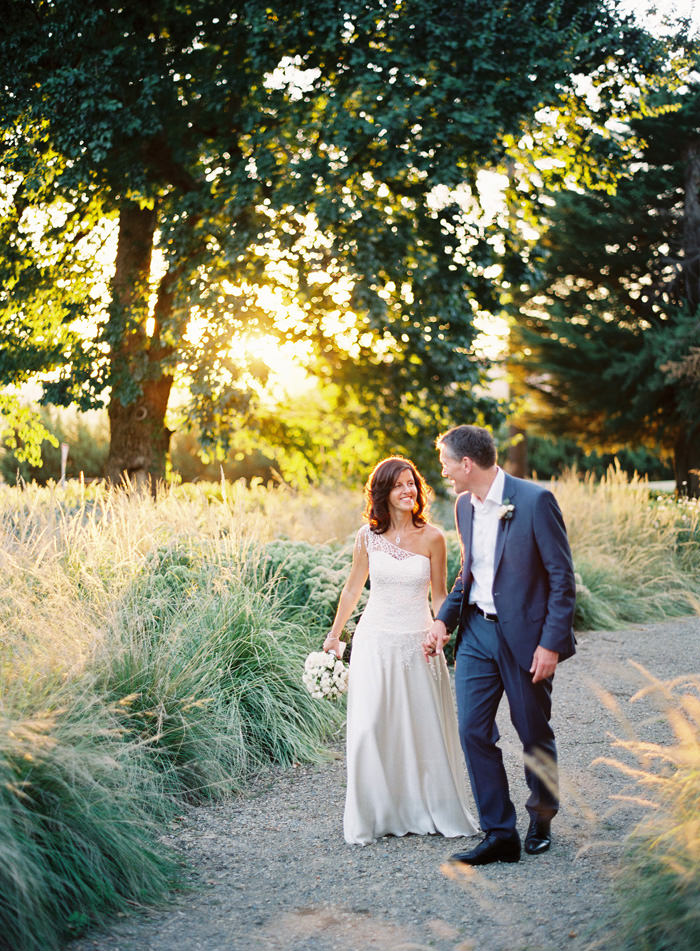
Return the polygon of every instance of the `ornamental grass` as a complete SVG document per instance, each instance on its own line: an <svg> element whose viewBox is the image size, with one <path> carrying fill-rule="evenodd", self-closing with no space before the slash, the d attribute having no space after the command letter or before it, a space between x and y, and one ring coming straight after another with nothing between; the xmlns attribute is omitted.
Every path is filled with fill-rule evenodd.
<svg viewBox="0 0 700 951"><path fill-rule="evenodd" d="M262 764L318 760L342 725L344 704L313 700L301 680L305 654L321 645L351 561L353 535L361 523L362 491L212 484L180 486L161 491L157 498L73 482L64 487L0 487L0 878L0 941L19 951L49 951L107 913L166 897L176 879L177 866L161 835L179 801L202 801L234 791ZM568 524L579 584L577 628L610 628L696 611L700 594L700 533L697 504L650 497L647 487L613 472L600 483L570 477L553 486ZM447 503L436 507L447 530L450 574L458 571L459 547Z"/></svg>
<svg viewBox="0 0 700 951"><path fill-rule="evenodd" d="M305 655L323 639L318 615L294 605L261 558L269 536L261 512L241 512L232 496L220 501L204 492L193 498L167 491L158 498L73 485L66 490L0 488L0 572L4 582L0 606L0 939L16 951L49 951L106 914L166 897L176 880L177 865L160 836L178 802L206 800L238 789L248 775L264 764L319 760L342 720L342 705L312 700L301 681Z"/></svg>
<svg viewBox="0 0 700 951"><path fill-rule="evenodd" d="M667 742L653 743L634 736L614 743L621 756L603 760L628 778L629 786L616 797L641 808L643 815L626 839L617 885L620 910L617 926L617 947L631 951L695 951L700 945L700 675L691 675L662 683L643 670L649 684L632 698L633 702L651 697L665 712L669 737ZM608 697L608 705L615 707L614 699Z"/></svg>
<svg viewBox="0 0 700 951"><path fill-rule="evenodd" d="M614 630L636 623L651 622L700 612L700 500L676 500L671 496L651 492L645 481L627 476L611 466L603 480L596 481L590 477L579 479L572 475L552 485L567 524L577 578L577 604L575 627L580 630Z"/></svg>

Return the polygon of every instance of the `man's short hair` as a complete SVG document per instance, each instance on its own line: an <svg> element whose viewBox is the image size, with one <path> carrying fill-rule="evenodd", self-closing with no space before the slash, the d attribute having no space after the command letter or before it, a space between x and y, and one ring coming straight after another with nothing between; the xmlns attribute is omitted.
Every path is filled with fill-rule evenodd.
<svg viewBox="0 0 700 951"><path fill-rule="evenodd" d="M494 440L490 432L483 428L471 425L461 425L452 428L439 436L436 442L438 446L443 445L453 457L459 460L467 456L481 468L488 469L496 463L497 455Z"/></svg>

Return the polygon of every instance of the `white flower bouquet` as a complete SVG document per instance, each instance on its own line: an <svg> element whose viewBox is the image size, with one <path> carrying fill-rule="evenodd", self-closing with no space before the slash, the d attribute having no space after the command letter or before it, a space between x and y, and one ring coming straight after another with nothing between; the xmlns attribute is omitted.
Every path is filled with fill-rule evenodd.
<svg viewBox="0 0 700 951"><path fill-rule="evenodd" d="M319 699L323 698L334 699L347 691L348 679L348 666L332 652L317 651L309 654L305 661L302 679L304 685L312 697Z"/></svg>

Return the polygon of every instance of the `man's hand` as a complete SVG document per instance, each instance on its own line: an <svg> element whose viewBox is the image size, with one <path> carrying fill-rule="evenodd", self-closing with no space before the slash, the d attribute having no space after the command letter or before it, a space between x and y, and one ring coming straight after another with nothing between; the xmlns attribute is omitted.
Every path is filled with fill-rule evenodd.
<svg viewBox="0 0 700 951"><path fill-rule="evenodd" d="M533 675L532 682L535 683L548 678L554 674L558 661L558 653L538 645L534 653L530 671Z"/></svg>
<svg viewBox="0 0 700 951"><path fill-rule="evenodd" d="M433 656L442 652L444 645L449 641L450 637L444 622L436 619L428 632L422 645L425 657L427 662Z"/></svg>

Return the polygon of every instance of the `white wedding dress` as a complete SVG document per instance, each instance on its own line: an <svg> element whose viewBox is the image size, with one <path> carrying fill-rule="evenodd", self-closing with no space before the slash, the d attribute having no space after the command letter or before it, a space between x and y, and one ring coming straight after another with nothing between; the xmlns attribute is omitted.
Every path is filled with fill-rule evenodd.
<svg viewBox="0 0 700 951"><path fill-rule="evenodd" d="M368 602L354 634L350 664L347 709L347 789L344 816L344 837L348 843L367 844L384 835L426 834L437 833L450 837L473 835L479 828L467 808L465 768L459 742L454 702L447 668L443 654L426 662L420 645L432 621L428 600L430 577L430 558L403 550L364 526L358 534L356 544L365 545L369 558L370 592Z"/></svg>

